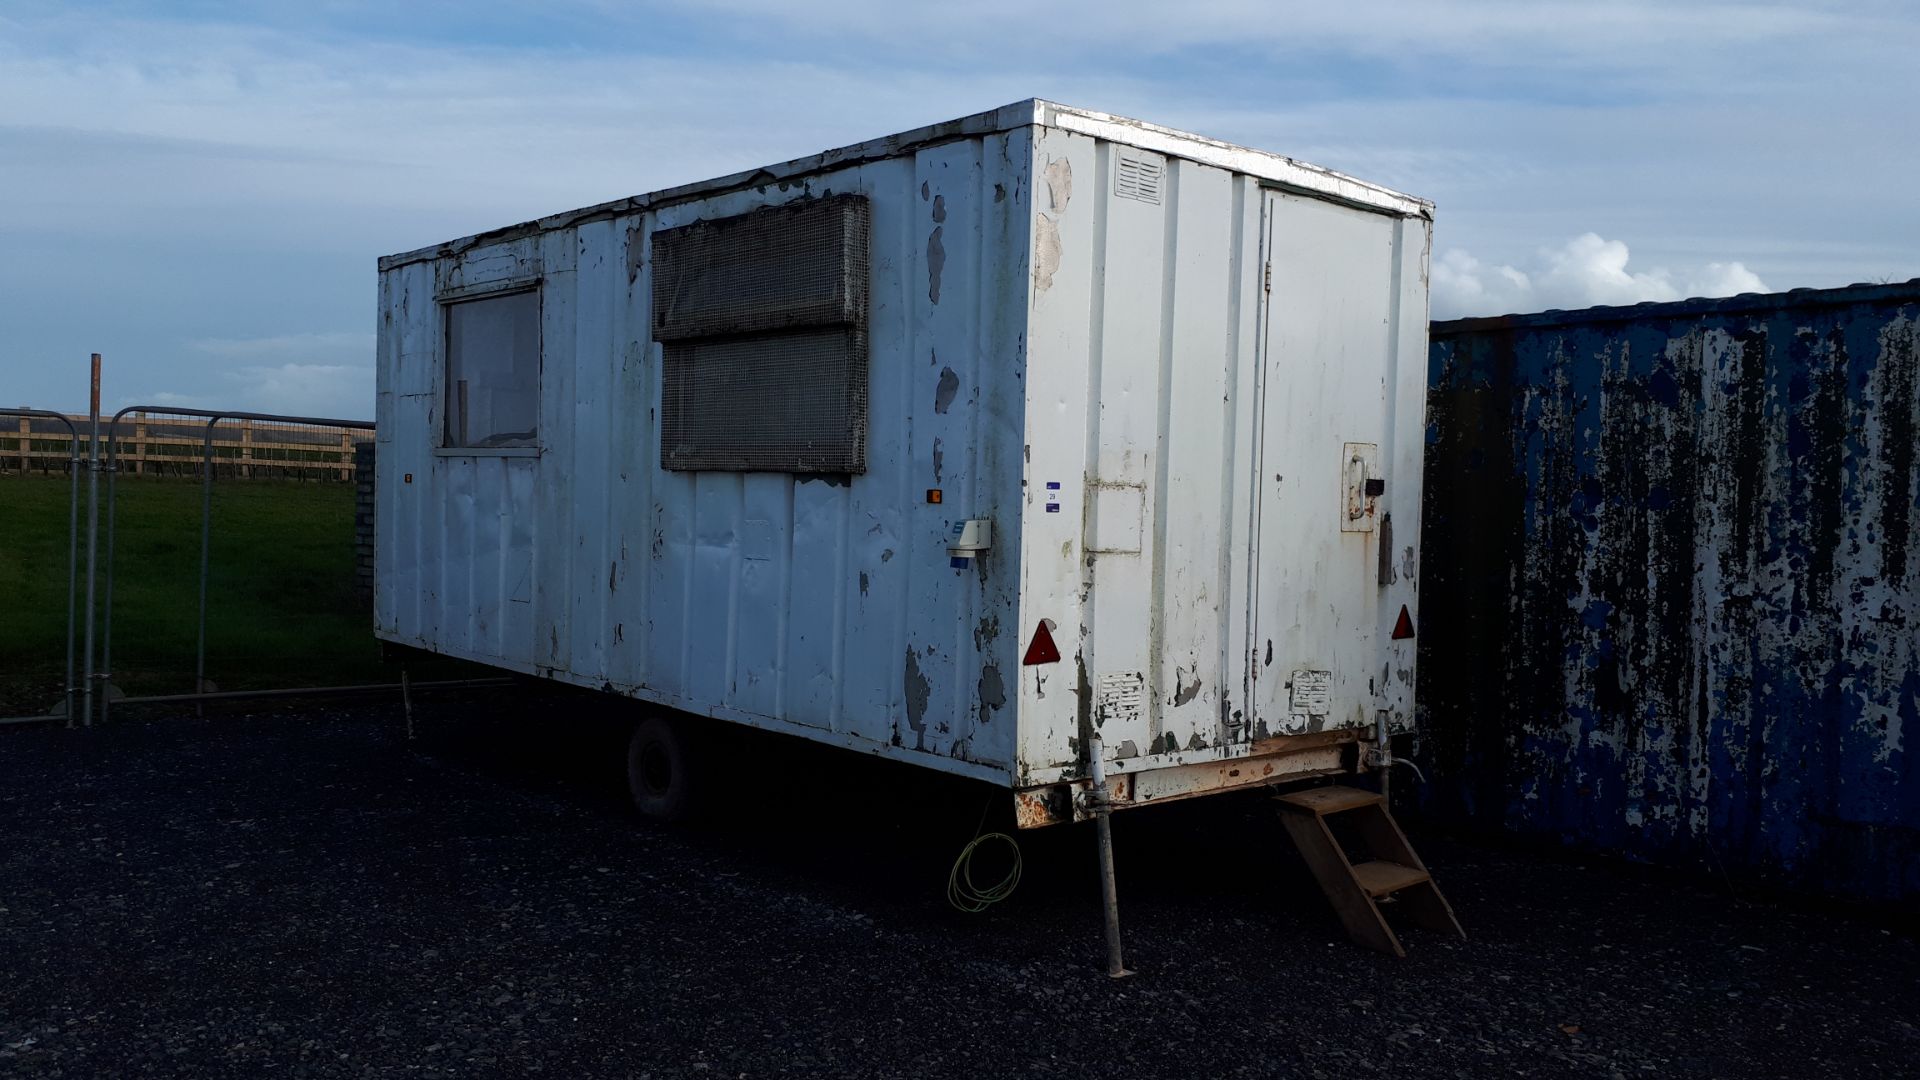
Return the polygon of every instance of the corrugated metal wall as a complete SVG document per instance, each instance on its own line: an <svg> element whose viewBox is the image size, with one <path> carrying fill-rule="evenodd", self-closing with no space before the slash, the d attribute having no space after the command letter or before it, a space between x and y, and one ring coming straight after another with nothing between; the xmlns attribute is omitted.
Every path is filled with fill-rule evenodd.
<svg viewBox="0 0 1920 1080"><path fill-rule="evenodd" d="M1016 613L1030 135L1026 129L942 143L789 182L755 184L393 267L381 275L376 627L386 639L916 761L961 774L1003 781L1011 774L1015 735L1001 680L1017 669ZM650 335L651 232L803 198L853 192L872 201L868 470L855 476L664 471L659 462L660 347ZM540 448L503 454L437 449L445 363L440 300L521 280L541 283ZM945 549L953 521L978 516L996 521L996 551L974 568L954 570Z"/></svg>
<svg viewBox="0 0 1920 1080"><path fill-rule="evenodd" d="M1910 536L1920 505L1916 460L1918 282L1435 324L1431 344L1421 663L1422 755L1432 766L1429 806L1441 815L1653 860L1729 870L1833 895L1891 901L1920 896L1920 779L1910 741L1920 736L1920 545Z"/></svg>

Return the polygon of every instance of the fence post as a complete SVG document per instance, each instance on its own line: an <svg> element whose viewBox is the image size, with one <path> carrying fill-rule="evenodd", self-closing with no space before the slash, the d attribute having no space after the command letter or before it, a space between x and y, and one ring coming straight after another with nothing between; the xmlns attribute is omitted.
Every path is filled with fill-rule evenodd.
<svg viewBox="0 0 1920 1080"><path fill-rule="evenodd" d="M84 726L91 727L93 723L93 704L95 687L94 662L95 599L98 535L98 481L100 469L99 417L101 386L101 355L94 352L91 356L90 423L88 473L88 502L85 629L84 634L84 681L83 702Z"/></svg>
<svg viewBox="0 0 1920 1080"><path fill-rule="evenodd" d="M253 422L249 420L242 420L241 427L240 468L236 472L249 480L254 478L253 461Z"/></svg>
<svg viewBox="0 0 1920 1080"><path fill-rule="evenodd" d="M19 466L22 477L27 475L30 462L31 427L29 417L19 417L18 427L19 435L18 446Z"/></svg>
<svg viewBox="0 0 1920 1080"><path fill-rule="evenodd" d="M80 689L76 682L75 658L79 536L79 503L82 462L77 431L68 421L69 447L68 463L69 481L69 553L66 640L66 675L63 701L67 727L72 728L75 722L76 709L80 702Z"/></svg>
<svg viewBox="0 0 1920 1080"><path fill-rule="evenodd" d="M341 431L341 459L342 466L338 474L338 479L343 481L354 480L356 468L355 443L352 431Z"/></svg>
<svg viewBox="0 0 1920 1080"><path fill-rule="evenodd" d="M133 459L134 463L134 473L138 475L143 474L147 453L147 433L146 416L145 412L135 413L135 427L136 449Z"/></svg>
<svg viewBox="0 0 1920 1080"><path fill-rule="evenodd" d="M220 417L209 417L206 426L203 453L203 489L198 610L198 624L194 694L206 693L206 619L210 555L210 519L214 469L214 432ZM197 706L197 714L204 714L204 706Z"/></svg>

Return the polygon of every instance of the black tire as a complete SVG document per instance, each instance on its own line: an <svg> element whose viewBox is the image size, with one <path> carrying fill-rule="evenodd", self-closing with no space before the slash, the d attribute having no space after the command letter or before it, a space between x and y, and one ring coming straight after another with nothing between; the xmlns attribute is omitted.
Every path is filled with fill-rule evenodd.
<svg viewBox="0 0 1920 1080"><path fill-rule="evenodd" d="M662 716L648 716L637 725L628 743L627 769L628 787L636 809L646 820L670 822L685 820L693 811L697 764L684 724Z"/></svg>

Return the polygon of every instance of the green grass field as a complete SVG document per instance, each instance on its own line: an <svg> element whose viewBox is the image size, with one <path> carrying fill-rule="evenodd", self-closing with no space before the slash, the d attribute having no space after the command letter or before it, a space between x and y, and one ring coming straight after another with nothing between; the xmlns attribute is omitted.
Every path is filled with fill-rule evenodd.
<svg viewBox="0 0 1920 1080"><path fill-rule="evenodd" d="M225 690L394 680L372 636L371 604L354 593L353 488L351 484L254 480L218 482L214 492L208 623L207 678ZM125 477L118 484L117 556L113 619L112 681L130 694L188 692L193 684L200 541L201 486L196 480ZM63 668L66 624L68 481L63 477L0 475L0 686L57 689ZM84 602L85 486L82 482L81 587ZM106 522L103 484L100 536L103 593Z"/></svg>

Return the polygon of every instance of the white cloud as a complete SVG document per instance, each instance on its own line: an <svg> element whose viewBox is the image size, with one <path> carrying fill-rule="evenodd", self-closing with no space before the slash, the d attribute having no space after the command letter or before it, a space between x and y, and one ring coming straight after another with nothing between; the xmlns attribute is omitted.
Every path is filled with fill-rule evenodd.
<svg viewBox="0 0 1920 1080"><path fill-rule="evenodd" d="M201 339L188 344L195 351L222 361L217 391L234 409L343 419L370 419L373 414L375 383L375 334L363 332L322 332L277 335L238 339Z"/></svg>
<svg viewBox="0 0 1920 1080"><path fill-rule="evenodd" d="M1194 48L1285 52L1322 48L1395 61L1430 58L1497 64L1510 70L1530 67L1657 71L1663 79L1712 78L1707 68L1740 63L1754 44L1843 40L1859 43L1909 30L1898 0L1854 0L1845 4L1763 0L1372 0L1365 4L1277 3L1272 0L1193 0L1173 5L1145 0L1052 0L1039 20L1029 0L977 0L963 7L880 0L821 0L800 6L787 0L686 0L663 5L701 13L731 12L744 23L831 49L856 41L912 42L915 58L986 57L1035 54L1059 58L1118 51L1158 55ZM632 8L614 4L606 9L615 19ZM1702 49L1702 41L1716 42L1722 49ZM1008 32L1007 27L1029 27L1028 33Z"/></svg>
<svg viewBox="0 0 1920 1080"><path fill-rule="evenodd" d="M1774 291L1754 273L1738 261L1709 263L1691 280L1686 291L1691 295L1710 297L1730 296L1745 293L1763 293Z"/></svg>
<svg viewBox="0 0 1920 1080"><path fill-rule="evenodd" d="M1678 291L1666 269L1637 273L1627 270L1630 254L1625 242L1609 241L1590 231L1571 240L1561 249L1540 251L1544 266L1534 285L1534 292L1549 307L1577 307L1597 304L1622 305L1648 301L1679 299Z"/></svg>
<svg viewBox="0 0 1920 1080"><path fill-rule="evenodd" d="M1449 249L1434 260L1430 275L1431 306L1435 318L1502 313L1524 310L1531 303L1532 283L1526 274L1510 266L1486 266L1463 249Z"/></svg>
<svg viewBox="0 0 1920 1080"><path fill-rule="evenodd" d="M1588 231L1555 248L1538 250L1528 270L1508 265L1486 265L1462 249L1449 249L1434 260L1431 276L1431 298L1434 318L1450 318L1675 300L1692 296L1711 297L1771 291L1764 281L1738 261L1712 262L1679 274L1664 268L1639 271L1629 268L1630 252L1627 244Z"/></svg>
<svg viewBox="0 0 1920 1080"><path fill-rule="evenodd" d="M244 410L344 420L364 420L373 418L375 375L373 366L286 363L275 366L250 366L223 374L236 400L246 403L237 407Z"/></svg>
<svg viewBox="0 0 1920 1080"><path fill-rule="evenodd" d="M375 335L367 332L325 332L276 335L252 338L208 338L188 341L188 347L203 354L232 359L267 360L281 358L310 361L318 357L337 362L370 364L375 346Z"/></svg>
<svg viewBox="0 0 1920 1080"><path fill-rule="evenodd" d="M208 338L185 342L186 354L202 362L167 366L170 380L190 376L200 386L190 391L175 389L148 390L120 401L120 406L140 404L313 416L334 419L370 419L373 413L375 381L373 334L360 332L291 333L253 338Z"/></svg>
<svg viewBox="0 0 1920 1080"><path fill-rule="evenodd" d="M258 412L342 420L368 420L374 415L375 369L370 365L284 363L276 365L251 365L215 371L199 380L208 387L203 391L151 390L120 398L112 407L117 409L135 405L169 406L188 409Z"/></svg>
<svg viewBox="0 0 1920 1080"><path fill-rule="evenodd" d="M1348 6L1244 0L1059 0L1038 17L1020 0L940 7L871 0L715 0L715 4L576 2L406 6L404 18L365 0L320 5L192 8L199 15L142 17L139 3L90 8L31 0L0 13L0 102L33 103L0 118L0 308L8 334L0 393L83 404L86 380L62 359L106 353L111 397L124 385L240 408L305 387L352 416L371 411L370 377L368 335L302 334L302 328L365 326L376 304L373 258L535 216L760 165L1038 95L1182 127L1331 166L1438 201L1433 294L1438 315L1750 290L1914 275L1920 250L1919 140L1891 138L1920 94L1920 15L1897 0L1702 0L1391 0ZM1526 254L1584 230L1632 240L1634 263L1606 243Z"/></svg>

